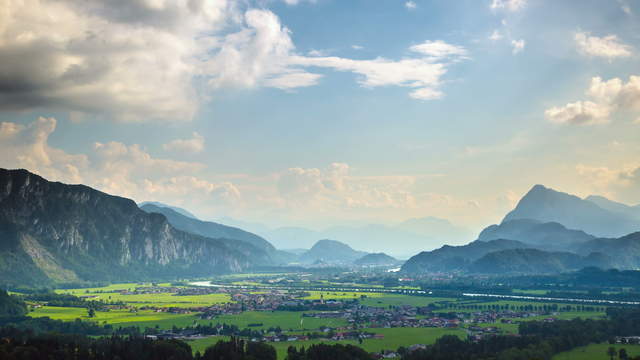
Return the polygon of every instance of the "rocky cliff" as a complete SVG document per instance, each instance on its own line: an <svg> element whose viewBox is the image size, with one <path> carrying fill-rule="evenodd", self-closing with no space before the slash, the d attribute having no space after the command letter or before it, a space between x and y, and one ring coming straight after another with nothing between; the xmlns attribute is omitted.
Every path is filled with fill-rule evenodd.
<svg viewBox="0 0 640 360"><path fill-rule="evenodd" d="M132 200L106 194L83 185L68 185L50 181L24 170L10 170L0 169L0 283L35 284L47 282L63 282L87 280L128 280L199 276L215 273L241 271L247 268L252 261L250 248L236 249L225 239L213 239L177 230L171 226L163 215L143 212Z"/></svg>

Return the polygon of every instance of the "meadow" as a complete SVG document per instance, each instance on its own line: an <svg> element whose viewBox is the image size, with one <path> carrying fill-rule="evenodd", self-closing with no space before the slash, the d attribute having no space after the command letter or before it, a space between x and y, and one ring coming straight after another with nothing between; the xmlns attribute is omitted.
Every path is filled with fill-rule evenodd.
<svg viewBox="0 0 640 360"><path fill-rule="evenodd" d="M277 311L271 312L254 312L250 311L235 315L223 315L211 320L201 319L196 314L175 314L145 310L134 312L126 310L95 311L95 318L90 318L86 309L82 308L44 306L33 310L29 315L33 317L48 317L59 320L70 321L77 319L87 320L119 326L157 327L161 329L169 329L174 326L183 327L198 324L206 325L211 324L224 323L237 326L241 329L248 328L250 324L262 324L250 327L257 330L280 326L285 331L313 331L323 326L332 327L340 327L348 325L346 320L341 318L322 319L307 317L302 317L302 312Z"/></svg>
<svg viewBox="0 0 640 360"><path fill-rule="evenodd" d="M607 354L608 347L614 347L617 353L620 349L624 348L629 356L640 356L640 345L618 344L611 345L607 343L603 343L599 344L591 344L587 346L579 347L572 350L555 355L551 360L573 360L577 359L584 360L605 360L610 358Z"/></svg>
<svg viewBox="0 0 640 360"><path fill-rule="evenodd" d="M172 293L161 293L141 294L123 295L118 291L125 290L133 291L136 287L147 286L151 286L151 284L143 284L129 283L127 284L117 284L96 288L80 289L58 290L56 292L64 294L71 294L77 296L88 297L92 300L100 300L108 302L123 302L131 306L138 307L145 307L149 306L160 307L169 307L186 308L197 307L229 302L231 301L230 295L226 294L217 294L197 295L179 296ZM170 284L156 284L160 287L168 287Z"/></svg>
<svg viewBox="0 0 640 360"><path fill-rule="evenodd" d="M369 352L377 352L383 350L396 350L401 346L409 346L415 344L423 344L427 345L435 342L437 338L446 335L455 335L465 339L466 334L463 330L455 329L429 328L377 328L373 329L361 329L364 331L384 335L384 339L365 339L361 345L355 340L336 341L323 339L289 342L270 342L269 344L275 347L278 355L278 359L285 359L288 347L293 346L299 348L321 343L330 344L340 343L341 344L351 344L361 347ZM194 352L199 351L203 352L207 347L213 345L225 337L211 337L190 341L188 341Z"/></svg>

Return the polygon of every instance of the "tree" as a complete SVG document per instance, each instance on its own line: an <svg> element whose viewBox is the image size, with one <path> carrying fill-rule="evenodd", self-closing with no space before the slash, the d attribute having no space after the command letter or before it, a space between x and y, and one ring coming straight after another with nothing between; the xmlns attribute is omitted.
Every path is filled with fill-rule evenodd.
<svg viewBox="0 0 640 360"><path fill-rule="evenodd" d="M618 356L620 360L628 360L628 355L626 349L622 348L619 351Z"/></svg>
<svg viewBox="0 0 640 360"><path fill-rule="evenodd" d="M92 307L88 308L88 316L89 318L93 318L97 315L95 315L95 311Z"/></svg>

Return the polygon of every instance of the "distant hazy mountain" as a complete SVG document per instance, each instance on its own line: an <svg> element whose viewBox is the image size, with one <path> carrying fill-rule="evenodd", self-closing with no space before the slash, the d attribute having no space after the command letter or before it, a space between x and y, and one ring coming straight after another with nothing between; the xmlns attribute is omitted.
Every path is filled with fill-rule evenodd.
<svg viewBox="0 0 640 360"><path fill-rule="evenodd" d="M139 207L142 208L147 205L149 205L161 208L167 208L172 210L184 216L194 219L199 220L196 216L187 210L183 208L168 205L160 202L152 201L146 201L138 204Z"/></svg>
<svg viewBox="0 0 640 360"><path fill-rule="evenodd" d="M0 285L33 285L86 280L99 281L113 281L203 276L224 272L242 271L263 261L264 252L248 244L238 242L232 243L183 232L172 227L164 216L159 214L149 214L139 209L135 202L129 199L109 195L82 185L68 185L56 182L50 182L25 170L10 170L0 169Z"/></svg>
<svg viewBox="0 0 640 360"><path fill-rule="evenodd" d="M435 250L426 252L422 252L410 258L402 267L402 271L412 273L435 272L442 272L458 270L465 270L474 261L489 253L506 249L527 248L531 246L518 241L512 240L497 239L489 241L475 241L466 245L458 246L451 246L447 245Z"/></svg>
<svg viewBox="0 0 640 360"><path fill-rule="evenodd" d="M279 248L310 248L320 239L326 238L319 232L300 227L283 227L260 233L264 237L272 242Z"/></svg>
<svg viewBox="0 0 640 360"><path fill-rule="evenodd" d="M395 228L406 231L433 239L437 239L449 243L458 243L472 238L473 234L469 229L452 224L449 220L433 217L426 217L422 218L415 218L407 220L397 225Z"/></svg>
<svg viewBox="0 0 640 360"><path fill-rule="evenodd" d="M498 225L492 225L484 229L479 235L478 240L485 241L500 239L507 239L516 240L539 248L556 250L560 249L565 250L572 249L586 242L595 238L595 237L580 230L571 230L556 222L548 222L544 223L538 220L526 219L516 219L503 222Z"/></svg>
<svg viewBox="0 0 640 360"><path fill-rule="evenodd" d="M215 222L229 226L240 228L245 230L265 237L264 234L272 230L267 226L261 223L248 221L239 220L234 218L228 217L219 217L221 218L213 219ZM277 247L280 248L279 244Z"/></svg>
<svg viewBox="0 0 640 360"><path fill-rule="evenodd" d="M275 250L274 246L263 238L259 236L241 229L207 221L202 221L195 218L189 217L177 212L174 208L158 206L150 203L140 206L140 208L148 213L158 213L164 215L172 226L180 230L199 235L211 238L221 238L233 240L238 240L246 242L264 251L271 252Z"/></svg>
<svg viewBox="0 0 640 360"><path fill-rule="evenodd" d="M319 241L309 250L299 256L299 262L307 264L313 264L319 262L330 264L335 263L351 263L367 254L366 252L358 251L354 250L348 245L338 241L325 239Z"/></svg>
<svg viewBox="0 0 640 360"><path fill-rule="evenodd" d="M536 185L522 198L514 210L504 218L503 223L514 219L532 219L544 222L557 222L571 229L578 229L599 237L619 237L640 230L640 221L628 215L607 210L590 201L581 199L575 196L549 189L541 185Z"/></svg>
<svg viewBox="0 0 640 360"><path fill-rule="evenodd" d="M576 254L567 252L550 252L537 249L509 249L489 253L472 263L469 267L470 272L499 274L516 273L543 274L552 273L558 273L577 270L587 267L594 266L607 268L610 266L608 257L601 254L593 254L586 257L582 257Z"/></svg>
<svg viewBox="0 0 640 360"><path fill-rule="evenodd" d="M447 220L430 217L429 218L411 219L394 226L378 224L371 224L360 226L337 226L320 231L316 231L300 227L284 227L257 233L267 239L280 248L291 248L310 247L319 239L328 238L337 240L367 251L381 251L399 256L408 256L413 253L427 249L432 249L444 243L461 244L473 238L473 234L468 230L452 224Z"/></svg>
<svg viewBox="0 0 640 360"><path fill-rule="evenodd" d="M591 195L584 199L591 202L592 202L604 209L612 212L616 212L628 216L632 217L636 219L640 219L640 205L631 206L621 203L610 200L602 196Z"/></svg>
<svg viewBox="0 0 640 360"><path fill-rule="evenodd" d="M386 254L382 253L371 253L373 254L368 254L353 262L355 265L368 266L385 266L398 264L398 260Z"/></svg>

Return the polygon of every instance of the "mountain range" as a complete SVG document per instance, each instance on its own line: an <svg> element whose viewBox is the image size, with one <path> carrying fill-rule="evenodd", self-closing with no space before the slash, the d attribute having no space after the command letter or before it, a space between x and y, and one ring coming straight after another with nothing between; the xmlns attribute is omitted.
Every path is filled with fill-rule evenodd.
<svg viewBox="0 0 640 360"><path fill-rule="evenodd" d="M240 227L253 232L268 240L279 248L309 248L320 239L334 239L368 251L380 251L400 257L406 258L418 251L426 249L432 249L443 243L462 244L474 235L470 230L453 224L447 220L432 217L410 219L395 225L371 224L356 226L337 226L318 231L300 227L282 227L271 229L261 224L240 221L228 218L221 218L216 221L227 225ZM402 243L402 247L395 246Z"/></svg>
<svg viewBox="0 0 640 360"><path fill-rule="evenodd" d="M613 202L608 201L604 208L599 205L605 203L595 198L596 202L580 198L576 196L556 191L540 185L535 185L519 202L514 210L508 213L503 220L502 223L516 219L531 219L543 222L556 222L572 229L578 229L598 237L619 237L640 230L640 218L626 212L610 211Z"/></svg>
<svg viewBox="0 0 640 360"><path fill-rule="evenodd" d="M637 216L638 207L614 202L603 197L591 196L584 199L547 188L537 184L520 200L515 209L508 213L500 224L492 225L482 230L476 241L463 246L444 246L436 250L419 253L408 260L402 267L402 271L414 273L458 271L488 273L543 273L567 271L592 266L604 268L635 269L640 267L640 231L640 220Z"/></svg>
<svg viewBox="0 0 640 360"><path fill-rule="evenodd" d="M254 265L270 262L267 253L246 242L232 239L216 239L182 231L172 227L164 215L142 211L132 200L107 194L82 185L69 185L50 181L24 170L10 170L0 169L0 283L8 285L39 285L62 282L135 280L203 276L219 273L243 271Z"/></svg>
<svg viewBox="0 0 640 360"><path fill-rule="evenodd" d="M187 210L151 202L136 205L132 200L107 194L83 185L69 185L50 181L24 170L0 170L0 284L29 285L94 281L135 281L145 279L170 279L242 271L258 266L283 264L324 265L393 265L398 261L383 253L370 253L353 249L379 250L382 246L396 249L414 246L429 250L433 243L428 234L445 234L438 242L443 244L445 238L460 239L466 231L444 220L435 218L412 219L394 226L374 225L359 227L336 227L319 233L301 228L282 228L269 232L278 239L303 237L312 244L311 249L288 252L279 250L270 242L272 238L220 223L200 220ZM403 265L402 271L412 273L457 271L483 273L538 273L567 271L590 266L605 268L636 269L640 267L640 207L621 204L596 195L581 199L536 184L500 223L485 228L475 240L465 245L446 245L434 250L420 252ZM339 235L320 240L324 234ZM298 242L296 248L307 247ZM344 238L354 239L345 244Z"/></svg>
<svg viewBox="0 0 640 360"><path fill-rule="evenodd" d="M147 213L156 213L164 215L172 226L179 230L211 238L222 238L240 240L248 243L267 252L271 252L275 251L275 247L265 239L259 236L241 229L220 224L213 222L204 221L185 215L174 208L158 203L150 203L148 202L139 207Z"/></svg>
<svg viewBox="0 0 640 360"><path fill-rule="evenodd" d="M354 261L354 265L367 266L390 266L394 265L399 264L398 260L384 253L371 253L364 256Z"/></svg>
<svg viewBox="0 0 640 360"><path fill-rule="evenodd" d="M341 265L346 264L350 264L368 254L365 252L355 250L346 244L335 240L324 239L318 241L307 251L298 256L297 261L303 264L336 264Z"/></svg>

